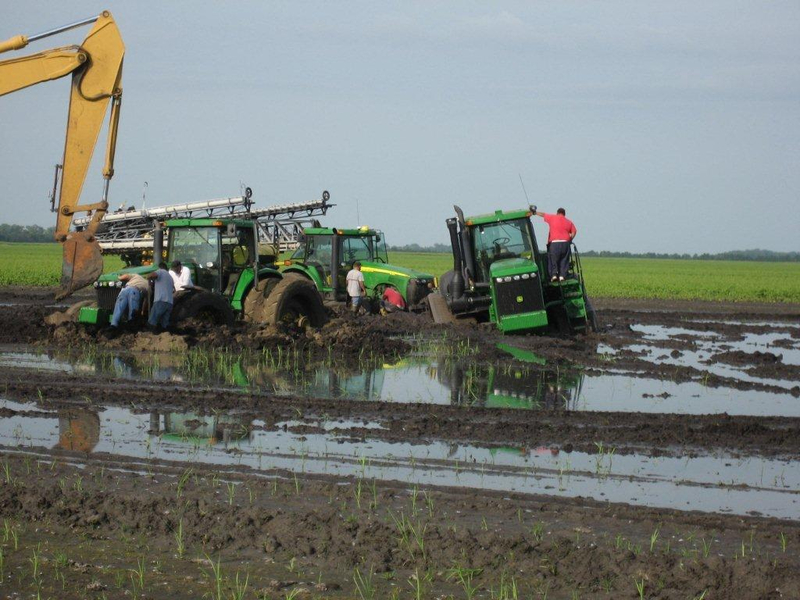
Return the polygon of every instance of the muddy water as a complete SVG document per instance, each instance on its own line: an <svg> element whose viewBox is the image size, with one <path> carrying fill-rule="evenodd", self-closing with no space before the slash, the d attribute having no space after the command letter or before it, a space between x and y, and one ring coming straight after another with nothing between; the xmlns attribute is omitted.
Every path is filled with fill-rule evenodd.
<svg viewBox="0 0 800 600"><path fill-rule="evenodd" d="M641 412L647 413L800 416L800 403L793 395L722 387L710 388L699 382L675 382L644 378L623 372L587 373L574 369L481 364L465 366L459 362L437 357L416 356L391 364L382 364L372 368L345 368L315 363L299 365L271 365L256 361L209 359L198 369L196 359L182 355L154 355L139 357L124 353L52 354L8 350L0 353L0 366L118 377L137 380L171 381L200 385L215 385L264 390L280 395L352 400L471 406L498 408ZM612 354L613 350L601 346L600 352Z"/></svg>
<svg viewBox="0 0 800 600"><path fill-rule="evenodd" d="M373 480L399 481L411 485L432 485L571 497L582 497L648 506L740 514L756 514L800 520L800 463L770 458L737 459L727 456L704 456L693 458L658 458L635 455L618 456L606 448L602 453L562 452L537 446L492 448L434 442L428 444L394 443L362 437L365 424L340 421L278 423L270 429L261 421L232 413L204 416L192 413L135 413L120 407L101 407L96 410L71 409L49 410L30 404L0 401L0 408L16 413L0 420L0 445L28 453L58 448L141 459L221 466L220 477L224 477L225 468L248 469L257 475L274 476L274 469L303 473L359 477L366 482L362 492L368 497L368 484ZM349 433L354 426L360 430L358 438ZM309 424L320 433L307 433ZM305 427L301 434L292 430L299 426ZM367 428L380 428L380 424L367 424Z"/></svg>

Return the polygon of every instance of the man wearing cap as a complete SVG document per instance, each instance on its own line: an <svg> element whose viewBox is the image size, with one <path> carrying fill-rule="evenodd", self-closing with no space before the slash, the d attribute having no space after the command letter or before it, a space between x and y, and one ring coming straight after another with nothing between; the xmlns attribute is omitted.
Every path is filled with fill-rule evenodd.
<svg viewBox="0 0 800 600"><path fill-rule="evenodd" d="M556 215L533 210L533 214L542 217L549 227L548 244L548 270L551 282L557 281L564 281L568 273L570 263L571 245L577 231L572 221L566 218L564 208L558 208Z"/></svg>

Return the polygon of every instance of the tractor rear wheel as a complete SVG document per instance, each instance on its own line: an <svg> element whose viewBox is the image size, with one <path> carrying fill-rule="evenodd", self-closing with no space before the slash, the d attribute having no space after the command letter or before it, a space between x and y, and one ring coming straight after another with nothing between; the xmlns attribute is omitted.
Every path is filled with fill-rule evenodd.
<svg viewBox="0 0 800 600"><path fill-rule="evenodd" d="M276 284L269 285L270 280L260 283L248 296L254 295L253 301L251 305L250 318L255 321L272 325L285 324L302 326L321 327L326 321L326 312L316 288L312 282L305 277L295 274L285 274Z"/></svg>
<svg viewBox="0 0 800 600"><path fill-rule="evenodd" d="M176 323L192 318L216 325L234 325L235 315L228 301L220 295L210 292L195 292L180 298L173 310L172 320Z"/></svg>

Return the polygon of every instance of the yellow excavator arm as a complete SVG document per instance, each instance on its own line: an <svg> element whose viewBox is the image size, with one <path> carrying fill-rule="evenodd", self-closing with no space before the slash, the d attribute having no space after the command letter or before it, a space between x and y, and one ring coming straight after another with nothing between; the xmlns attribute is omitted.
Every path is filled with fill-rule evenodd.
<svg viewBox="0 0 800 600"><path fill-rule="evenodd" d="M25 48L30 42L75 28L93 23L93 27L80 45L57 48L26 56L0 61L0 96L46 81L72 74L69 110L63 159L62 180L58 203L55 239L63 245L61 287L56 298L62 298L95 281L103 269L102 256L94 234L108 207L108 187L112 177L122 91L121 83L124 46L120 33L111 14L106 11L100 15L28 37L21 34L0 43L0 53ZM91 159L110 103L111 107L103 177L104 181L102 196L99 202L80 204L79 200ZM69 232L73 215L82 211L91 216L91 221L83 232Z"/></svg>

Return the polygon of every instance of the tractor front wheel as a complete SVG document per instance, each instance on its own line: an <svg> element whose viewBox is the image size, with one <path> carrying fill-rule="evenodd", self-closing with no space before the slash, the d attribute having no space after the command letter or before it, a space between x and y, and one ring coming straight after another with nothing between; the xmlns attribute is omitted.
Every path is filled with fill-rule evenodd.
<svg viewBox="0 0 800 600"><path fill-rule="evenodd" d="M327 319L326 312L319 294L313 283L305 277L295 274L285 274L276 284L273 279L262 282L248 294L246 302L246 312L250 320L271 325L285 324L290 325L321 327Z"/></svg>

